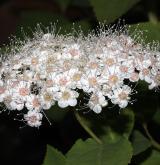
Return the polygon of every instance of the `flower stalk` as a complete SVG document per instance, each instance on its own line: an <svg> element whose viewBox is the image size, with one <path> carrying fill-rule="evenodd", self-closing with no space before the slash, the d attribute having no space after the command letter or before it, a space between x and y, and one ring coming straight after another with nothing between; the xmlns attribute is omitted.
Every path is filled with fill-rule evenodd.
<svg viewBox="0 0 160 165"><path fill-rule="evenodd" d="M90 136L99 144L102 144L102 141L95 135L97 134L93 134L95 133L83 122L83 120L79 114L79 112L78 111L74 111L75 116L77 120L79 123Z"/></svg>
<svg viewBox="0 0 160 165"><path fill-rule="evenodd" d="M146 123L143 123L143 127L147 136L150 140L152 144L152 146L158 150L160 150L160 144L156 141L154 139L151 135L148 130L147 125Z"/></svg>

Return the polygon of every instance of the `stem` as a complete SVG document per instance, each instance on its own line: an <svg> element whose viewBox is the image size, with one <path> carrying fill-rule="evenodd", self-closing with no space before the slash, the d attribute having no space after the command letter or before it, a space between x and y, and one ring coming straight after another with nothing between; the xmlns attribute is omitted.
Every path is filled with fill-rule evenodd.
<svg viewBox="0 0 160 165"><path fill-rule="evenodd" d="M77 120L87 133L94 139L97 143L102 144L102 142L93 132L83 121L83 120L77 111L74 111L75 116Z"/></svg>
<svg viewBox="0 0 160 165"><path fill-rule="evenodd" d="M143 123L143 127L146 133L146 134L151 141L151 142L153 146L154 147L158 150L160 150L160 144L154 140L152 136L151 135L148 130L147 125L146 123Z"/></svg>

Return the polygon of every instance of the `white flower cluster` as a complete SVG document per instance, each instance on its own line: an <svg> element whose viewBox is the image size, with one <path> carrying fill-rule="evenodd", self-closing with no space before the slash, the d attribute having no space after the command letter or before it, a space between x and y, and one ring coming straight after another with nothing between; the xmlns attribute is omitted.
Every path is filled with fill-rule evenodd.
<svg viewBox="0 0 160 165"><path fill-rule="evenodd" d="M32 40L27 41L21 46L9 56L5 60L1 60L0 73L0 102L4 104L10 110L21 110L25 108L29 111L24 116L24 121L29 125L35 127L40 127L42 120L42 110L49 109L57 102L59 107L64 108L70 106L76 106L79 95L82 91L90 96L87 104L86 105L96 113L100 113L103 107L107 106L109 101L115 105L117 105L121 108L125 108L130 101L130 95L132 94L133 90L130 85L132 82L136 82L140 80L145 80L148 84L150 89L160 86L160 53L156 50L146 48L141 44L137 43L129 36L123 33L109 33L104 31L97 35L91 35L78 37L57 35L49 33L37 36Z"/></svg>

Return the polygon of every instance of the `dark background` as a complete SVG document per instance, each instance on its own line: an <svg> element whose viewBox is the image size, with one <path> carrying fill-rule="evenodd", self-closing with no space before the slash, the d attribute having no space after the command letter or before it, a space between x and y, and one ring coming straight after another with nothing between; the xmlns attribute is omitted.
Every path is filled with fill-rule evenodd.
<svg viewBox="0 0 160 165"><path fill-rule="evenodd" d="M0 114L0 165L41 165L46 149L46 144L50 144L62 151L63 153L67 152L77 138L82 138L84 139L88 136L85 132L76 121L72 113L64 110L63 112L58 112L55 114L59 117L53 118L52 126L51 127L45 118L44 121L43 126L38 129L28 127L21 121L14 120L14 118L19 119L19 116L17 117L16 113L12 112L5 111ZM62 27L61 33L64 33L64 26L68 31L74 21L77 26L81 25L84 31L95 29L98 24L98 21L96 17L92 7L87 0L43 0L0 0L0 45L2 49L5 44L9 44L10 41L9 37L15 35L19 37L22 37L21 27L23 27L25 32L29 35L31 35L37 23L41 23L45 26L49 26L51 22L57 22L57 28ZM135 5L127 12L120 17L120 18L125 20L125 23L130 24L134 24L142 22L153 21L160 21L160 0L142 0ZM150 121L150 126L155 137L160 138L158 133L153 130L157 130L157 127ZM110 23L112 24L117 23L118 19ZM137 102L134 107L139 106ZM137 127L139 127L137 122ZM75 130L79 130L78 132Z"/></svg>

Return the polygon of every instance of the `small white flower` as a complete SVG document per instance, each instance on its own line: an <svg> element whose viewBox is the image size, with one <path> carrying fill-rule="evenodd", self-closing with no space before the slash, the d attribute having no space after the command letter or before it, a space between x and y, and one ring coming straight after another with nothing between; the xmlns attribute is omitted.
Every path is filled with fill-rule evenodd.
<svg viewBox="0 0 160 165"><path fill-rule="evenodd" d="M53 93L45 91L42 91L42 94L40 96L40 102L42 106L43 109L50 109L52 105L53 106L55 103L55 102L54 98Z"/></svg>
<svg viewBox="0 0 160 165"><path fill-rule="evenodd" d="M83 90L88 93L93 92L99 88L101 87L99 86L103 83L101 77L98 75L97 74L96 70L94 71L90 71L90 70L87 72L81 77L80 82Z"/></svg>
<svg viewBox="0 0 160 165"><path fill-rule="evenodd" d="M104 96L100 93L94 94L96 93L93 93L90 98L88 104L89 108L91 109L96 113L100 113L102 111L102 107L104 107L108 105L108 103Z"/></svg>
<svg viewBox="0 0 160 165"><path fill-rule="evenodd" d="M19 97L23 100L26 101L26 100L30 93L30 83L26 81L19 81L17 85L17 87L16 85L13 89L13 87L10 89L9 89L13 96L14 97L20 98Z"/></svg>
<svg viewBox="0 0 160 165"><path fill-rule="evenodd" d="M80 69L76 68L73 68L75 69L70 69L68 72L70 78L71 76L71 84L69 85L71 89L76 89L77 88L81 89L82 87L81 83L80 82L82 76L82 72L78 70Z"/></svg>
<svg viewBox="0 0 160 165"><path fill-rule="evenodd" d="M157 87L160 86L160 73L157 73L157 74L153 76L151 82L149 86L149 89L152 89Z"/></svg>
<svg viewBox="0 0 160 165"><path fill-rule="evenodd" d="M28 110L32 110L39 111L42 109L42 105L41 105L39 96L32 94L28 96L26 100L25 105Z"/></svg>
<svg viewBox="0 0 160 165"><path fill-rule="evenodd" d="M145 80L147 83L151 83L152 82L150 70L147 68L143 68L141 72L140 70L139 77L141 80Z"/></svg>
<svg viewBox="0 0 160 165"><path fill-rule="evenodd" d="M139 79L139 74L135 72L134 72L130 74L129 79L131 82L137 82Z"/></svg>
<svg viewBox="0 0 160 165"><path fill-rule="evenodd" d="M119 67L120 73L122 78L123 76L123 79L127 79L131 77L130 76L133 72L134 74L135 68L133 62L133 60L129 60L129 58L127 61L123 62L119 65Z"/></svg>
<svg viewBox="0 0 160 165"><path fill-rule="evenodd" d="M24 100L23 99L19 97L14 97L13 95L11 102L10 103L10 107L14 110L23 110L24 106Z"/></svg>
<svg viewBox="0 0 160 165"><path fill-rule="evenodd" d="M62 55L64 59L79 59L79 58L81 55L80 46L77 44L73 44L71 45L67 45L65 49L64 47L63 54Z"/></svg>
<svg viewBox="0 0 160 165"><path fill-rule="evenodd" d="M137 57L136 59L135 57L136 67L138 70L143 70L143 68L147 68L151 66L152 64L151 57L149 57L153 55L149 54L146 54L148 55L143 55L142 57L142 55Z"/></svg>
<svg viewBox="0 0 160 165"><path fill-rule="evenodd" d="M28 113L24 115L24 119L27 123L29 126L34 127L39 127L41 125L42 115L41 113L34 111L28 111Z"/></svg>
<svg viewBox="0 0 160 165"><path fill-rule="evenodd" d="M69 72L66 72L56 75L55 79L55 83L60 87L69 87L69 86L71 82L71 78L68 73Z"/></svg>
<svg viewBox="0 0 160 165"><path fill-rule="evenodd" d="M118 104L120 108L125 108L127 106L130 99L131 89L129 86L125 85L122 86L117 88L118 89L113 90L113 96L112 94L110 98L112 103L114 104Z"/></svg>
<svg viewBox="0 0 160 165"><path fill-rule="evenodd" d="M123 77L121 72L119 68L119 64L117 65L115 65L111 67L107 67L104 69L102 74L101 75L103 78L103 82L106 83L113 89L117 86L121 85L123 83L124 77Z"/></svg>
<svg viewBox="0 0 160 165"><path fill-rule="evenodd" d="M56 93L56 94L55 96L58 102L58 105L62 108L64 108L68 106L76 106L77 102L77 99L76 99L79 95L77 92L69 89L61 89L61 91Z"/></svg>

